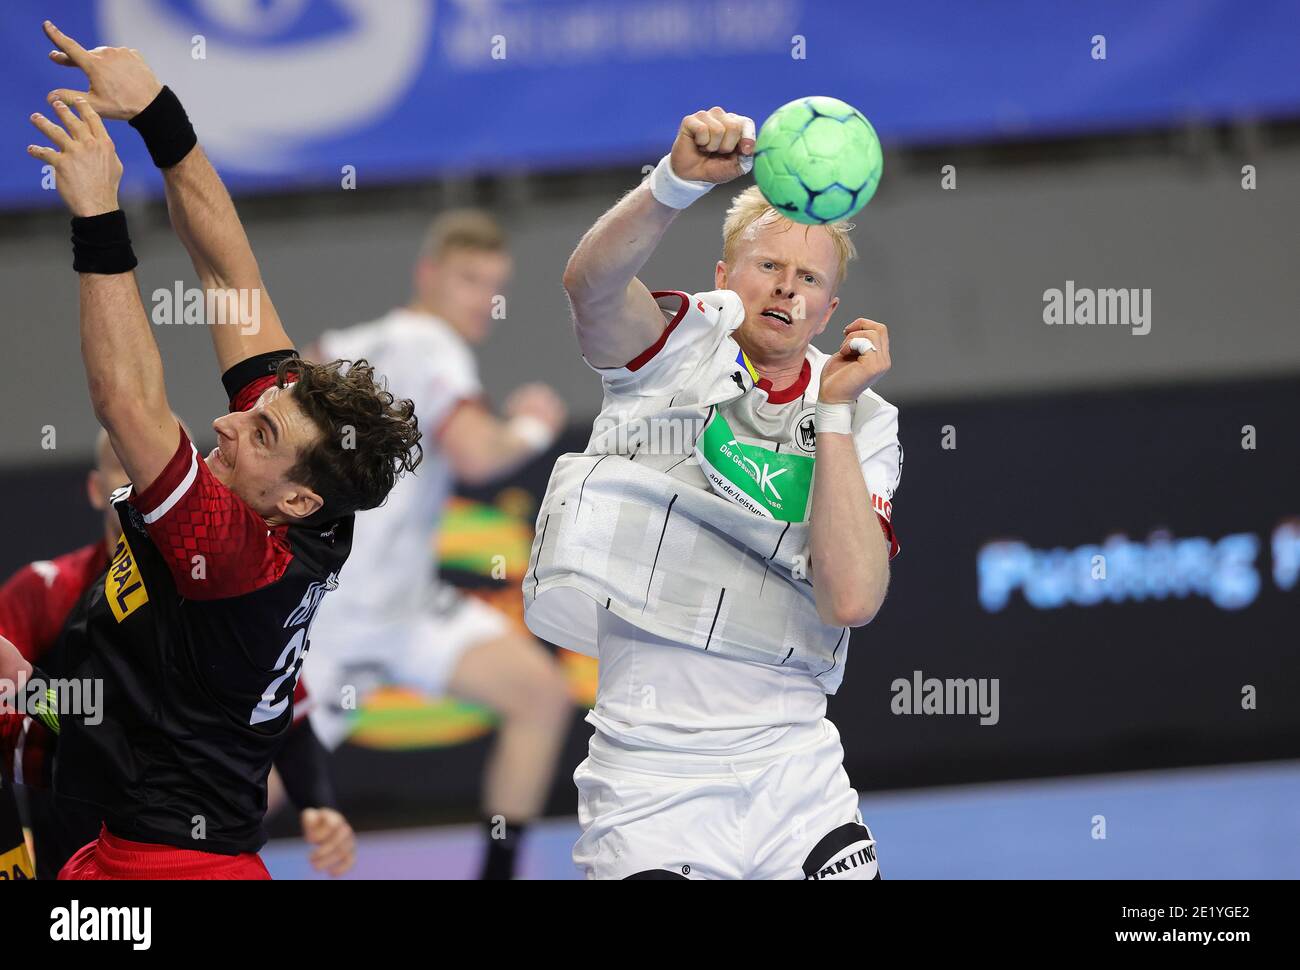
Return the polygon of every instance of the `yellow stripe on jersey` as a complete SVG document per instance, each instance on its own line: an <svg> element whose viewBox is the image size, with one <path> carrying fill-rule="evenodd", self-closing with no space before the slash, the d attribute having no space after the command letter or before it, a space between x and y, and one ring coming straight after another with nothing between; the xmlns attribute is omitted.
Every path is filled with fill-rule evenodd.
<svg viewBox="0 0 1300 970"><path fill-rule="evenodd" d="M756 383L762 379L760 375L742 348L738 357L738 362L743 362L752 380Z"/></svg>
<svg viewBox="0 0 1300 970"><path fill-rule="evenodd" d="M124 534L119 539L105 579L105 586L110 608L120 624L137 609L148 602L148 595L136 560Z"/></svg>
<svg viewBox="0 0 1300 970"><path fill-rule="evenodd" d="M0 853L0 881L10 881L34 879L34 867L24 842L7 852Z"/></svg>

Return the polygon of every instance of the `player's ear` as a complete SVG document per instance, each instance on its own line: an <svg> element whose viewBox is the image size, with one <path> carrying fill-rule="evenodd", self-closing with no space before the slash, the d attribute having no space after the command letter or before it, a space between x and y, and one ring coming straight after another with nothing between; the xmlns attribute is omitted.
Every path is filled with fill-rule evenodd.
<svg viewBox="0 0 1300 970"><path fill-rule="evenodd" d="M277 509L286 520L291 522L308 518L324 506L324 502L320 495L305 486L293 485L290 490L277 502Z"/></svg>
<svg viewBox="0 0 1300 970"><path fill-rule="evenodd" d="M426 294L437 285L437 265L430 259L422 257L416 261L413 272L413 279L416 297L423 299Z"/></svg>
<svg viewBox="0 0 1300 970"><path fill-rule="evenodd" d="M834 312L839 304L840 300L837 295L831 299L828 305L825 313L821 321L815 328L812 336L820 335L826 328Z"/></svg>
<svg viewBox="0 0 1300 970"><path fill-rule="evenodd" d="M106 510L107 504L101 495L100 480L99 470L93 469L87 474L86 485L87 495L90 503L93 508L98 511Z"/></svg>
<svg viewBox="0 0 1300 970"><path fill-rule="evenodd" d="M727 289L727 268L724 260L718 260L715 266L715 289Z"/></svg>

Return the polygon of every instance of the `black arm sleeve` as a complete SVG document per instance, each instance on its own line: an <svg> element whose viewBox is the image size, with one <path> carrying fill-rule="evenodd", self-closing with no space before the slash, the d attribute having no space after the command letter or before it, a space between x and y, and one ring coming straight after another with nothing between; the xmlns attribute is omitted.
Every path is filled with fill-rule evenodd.
<svg viewBox="0 0 1300 970"><path fill-rule="evenodd" d="M312 729L309 720L305 718L290 728L274 760L274 765L279 772L289 799L299 811L309 808L337 808L335 795L329 771L328 753Z"/></svg>

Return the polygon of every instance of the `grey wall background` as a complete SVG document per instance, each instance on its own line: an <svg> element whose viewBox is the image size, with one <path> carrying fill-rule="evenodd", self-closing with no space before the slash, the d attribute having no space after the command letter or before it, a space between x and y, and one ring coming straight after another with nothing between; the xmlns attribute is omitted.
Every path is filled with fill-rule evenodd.
<svg viewBox="0 0 1300 970"><path fill-rule="evenodd" d="M880 192L856 222L860 258L841 290L840 324L862 314L890 324L894 369L877 389L898 404L940 398L1300 371L1300 331L1294 320L1300 300L1294 215L1300 208L1300 148L1276 146L1249 151L1122 153L1112 160L1056 158L1021 164L983 164L956 153L957 189L941 190L938 155L890 157ZM430 190L339 192L329 199L251 200L241 206L270 290L295 339L304 344L325 329L375 317L406 298L412 257L435 206ZM77 291L61 208L0 222L0 292L4 296L5 375L0 384L0 467L80 460L89 455L94 428L84 387L77 336ZM578 357L559 280L564 261L582 232L641 175L631 170L571 180L545 195L519 190L492 206L513 233L517 267L505 319L481 352L485 384L497 399L523 380L548 380L566 397L577 418L595 415L600 386ZM642 277L653 288L710 289L724 209L734 188L722 187L682 215ZM1043 293L1072 279L1078 286L1151 288L1154 320L1149 335L1136 337L1125 327L1047 327L1042 321ZM197 432L225 405L203 327L156 327L173 404ZM142 290L194 283L187 259L155 205L132 211ZM1257 166L1258 189L1241 189L1241 165ZM41 449L45 426L56 428L55 450ZM825 350L836 343L830 331L818 342ZM457 199L456 187L443 187L439 197Z"/></svg>

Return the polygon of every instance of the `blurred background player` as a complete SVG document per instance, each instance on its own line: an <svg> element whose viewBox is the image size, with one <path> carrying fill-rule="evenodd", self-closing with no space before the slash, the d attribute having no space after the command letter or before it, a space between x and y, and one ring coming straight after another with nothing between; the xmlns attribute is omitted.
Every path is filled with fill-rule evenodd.
<svg viewBox="0 0 1300 970"><path fill-rule="evenodd" d="M91 505L103 514L103 534L97 541L51 560L34 561L18 570L0 588L0 635L12 642L26 658L53 677L65 676L56 643L74 604L104 572L121 535L121 523L109 500L111 494L130 481L102 428L96 438L95 465L86 476L86 493ZM310 863L320 871L342 876L355 860L355 837L347 820L337 809L325 754L308 721L309 702L304 680L300 678L294 694L293 726L275 760L269 785L299 808L304 838L314 847ZM103 817L93 806L57 796L53 791L33 788L25 791L38 879L54 879L73 853L97 837Z"/></svg>
<svg viewBox="0 0 1300 970"><path fill-rule="evenodd" d="M520 387L506 400L502 419L486 406L472 348L486 338L513 269L504 232L492 217L479 210L447 211L432 223L415 265L411 302L375 321L323 334L316 348L317 359L364 357L388 377L391 390L414 400L426 435L424 464L395 487L384 505L359 516L344 583L322 605L305 669L318 699L312 718L324 743L336 747L347 734L347 710L360 692L379 683L397 683L436 696L447 694L489 707L501 718L487 766L481 799L488 834L481 878L510 878L524 827L542 810L570 717L571 703L564 675L548 651L489 605L439 583L433 550L442 512L456 481L479 485L507 476L550 445L565 424L565 406L547 385L536 383Z"/></svg>

